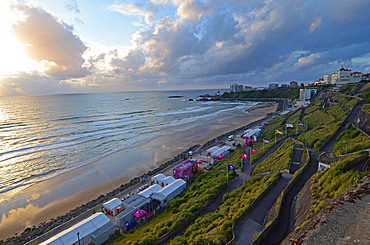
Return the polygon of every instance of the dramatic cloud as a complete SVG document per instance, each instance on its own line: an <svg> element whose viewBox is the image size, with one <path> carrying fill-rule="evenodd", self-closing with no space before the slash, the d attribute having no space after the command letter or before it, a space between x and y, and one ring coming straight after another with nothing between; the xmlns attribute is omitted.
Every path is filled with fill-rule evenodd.
<svg viewBox="0 0 370 245"><path fill-rule="evenodd" d="M124 59L114 59L115 68L122 71L131 63L130 68L135 69L137 73L155 73L163 75L159 81L165 79L168 83L192 79L203 78L205 83L213 77L234 79L258 78L260 82L286 77L284 73L296 73L322 65L322 75L328 70L335 71L341 63L351 66L351 59L370 53L369 36L364 33L370 33L370 23L367 14L370 10L369 2L364 0L346 1L338 5L338 1L304 1L282 0L261 2L257 1L231 1L227 3L220 1L175 0L171 1L164 1L152 0L155 4L169 4L176 7L176 18L167 17L157 21L155 28L136 33L134 40L136 48Z"/></svg>
<svg viewBox="0 0 370 245"><path fill-rule="evenodd" d="M13 27L15 34L25 47L29 55L43 67L47 76L41 84L53 83L53 88L65 89L78 88L91 91L145 90L208 87L225 87L234 82L241 82L256 86L264 86L272 82L286 82L290 80L311 81L320 78L326 73L333 72L343 65L354 70L369 71L370 49L370 21L369 17L370 7L369 0L320 1L316 0L268 0L264 1L250 0L246 1L236 0L224 1L216 0L139 0L121 4L116 1L114 5L106 6L105 10L120 16L125 22L112 22L116 32L124 30L130 24L132 46L123 48L116 45L121 40L112 40L112 47L95 50L93 46L84 44L74 32L73 28L42 9L20 4L15 8L27 17ZM70 0L66 6L71 11L78 15L80 9L75 0ZM16 85L16 80L9 80L9 88ZM17 82L25 88L29 88L23 83ZM35 73L31 79L37 79Z"/></svg>
<svg viewBox="0 0 370 245"><path fill-rule="evenodd" d="M39 8L19 4L13 8L23 13L26 17L25 19L16 23L13 27L13 32L18 39L24 46L30 58L38 62L44 67L44 71L46 74L59 79L66 79L86 76L89 72L82 66L85 61L82 57L83 54L87 48L79 38L79 37L73 34L73 28L70 26L57 19L52 15Z"/></svg>

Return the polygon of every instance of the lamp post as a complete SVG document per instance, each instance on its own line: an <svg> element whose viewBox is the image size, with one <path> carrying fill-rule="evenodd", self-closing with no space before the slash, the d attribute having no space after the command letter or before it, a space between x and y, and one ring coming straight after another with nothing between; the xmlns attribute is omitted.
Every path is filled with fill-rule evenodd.
<svg viewBox="0 0 370 245"><path fill-rule="evenodd" d="M80 240L79 235L80 235L78 231L77 233L78 240L78 244L80 245Z"/></svg>

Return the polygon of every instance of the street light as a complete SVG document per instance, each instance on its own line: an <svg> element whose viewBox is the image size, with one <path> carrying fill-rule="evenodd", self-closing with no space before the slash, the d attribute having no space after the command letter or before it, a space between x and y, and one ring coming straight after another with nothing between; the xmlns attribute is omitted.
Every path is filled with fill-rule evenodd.
<svg viewBox="0 0 370 245"><path fill-rule="evenodd" d="M78 231L77 233L78 240L78 244L80 245L80 241L79 236L80 235Z"/></svg>

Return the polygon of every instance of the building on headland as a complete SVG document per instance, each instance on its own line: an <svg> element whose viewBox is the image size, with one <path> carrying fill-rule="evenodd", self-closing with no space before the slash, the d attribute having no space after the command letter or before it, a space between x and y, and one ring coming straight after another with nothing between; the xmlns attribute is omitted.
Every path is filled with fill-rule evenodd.
<svg viewBox="0 0 370 245"><path fill-rule="evenodd" d="M366 73L368 74L363 74L361 79L364 81L370 81L370 73Z"/></svg>
<svg viewBox="0 0 370 245"><path fill-rule="evenodd" d="M318 90L318 88L314 87L305 87L304 89L300 89L300 95L299 100L302 101L310 100L317 92Z"/></svg>
<svg viewBox="0 0 370 245"><path fill-rule="evenodd" d="M268 86L269 90L271 90L278 89L279 85L274 83L269 84L269 88Z"/></svg>
<svg viewBox="0 0 370 245"><path fill-rule="evenodd" d="M244 86L239 84L233 83L235 84L230 85L230 91L233 92L242 92L244 87Z"/></svg>
<svg viewBox="0 0 370 245"><path fill-rule="evenodd" d="M332 73L324 75L322 79L324 84L342 84L353 83L357 83L361 82L362 77L362 73L357 71L352 73L350 69L345 69L347 68L342 67L338 72Z"/></svg>
<svg viewBox="0 0 370 245"><path fill-rule="evenodd" d="M244 91L247 92L252 91L252 86L244 86Z"/></svg>
<svg viewBox="0 0 370 245"><path fill-rule="evenodd" d="M297 88L298 86L298 82L294 81L291 81L290 83L290 87L293 88Z"/></svg>
<svg viewBox="0 0 370 245"><path fill-rule="evenodd" d="M291 87L287 84L281 84L281 86L279 87L283 88L287 88Z"/></svg>

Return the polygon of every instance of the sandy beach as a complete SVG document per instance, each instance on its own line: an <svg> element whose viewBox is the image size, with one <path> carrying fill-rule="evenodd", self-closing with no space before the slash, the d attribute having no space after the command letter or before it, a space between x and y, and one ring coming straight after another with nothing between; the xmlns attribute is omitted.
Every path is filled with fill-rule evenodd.
<svg viewBox="0 0 370 245"><path fill-rule="evenodd" d="M204 122L203 126L195 127L189 130L185 130L180 133L163 136L116 153L90 164L43 182L29 186L25 188L6 200L2 200L13 209L6 214L3 214L0 225L0 239L4 239L22 231L27 227L33 226L50 219L64 214L82 204L114 189L134 178L155 168L164 162L171 159L188 148L196 144L202 144L220 135L231 131L242 126L263 118L269 113L276 111L277 103L261 103L251 110L246 114L241 113L229 118L221 118Z"/></svg>

